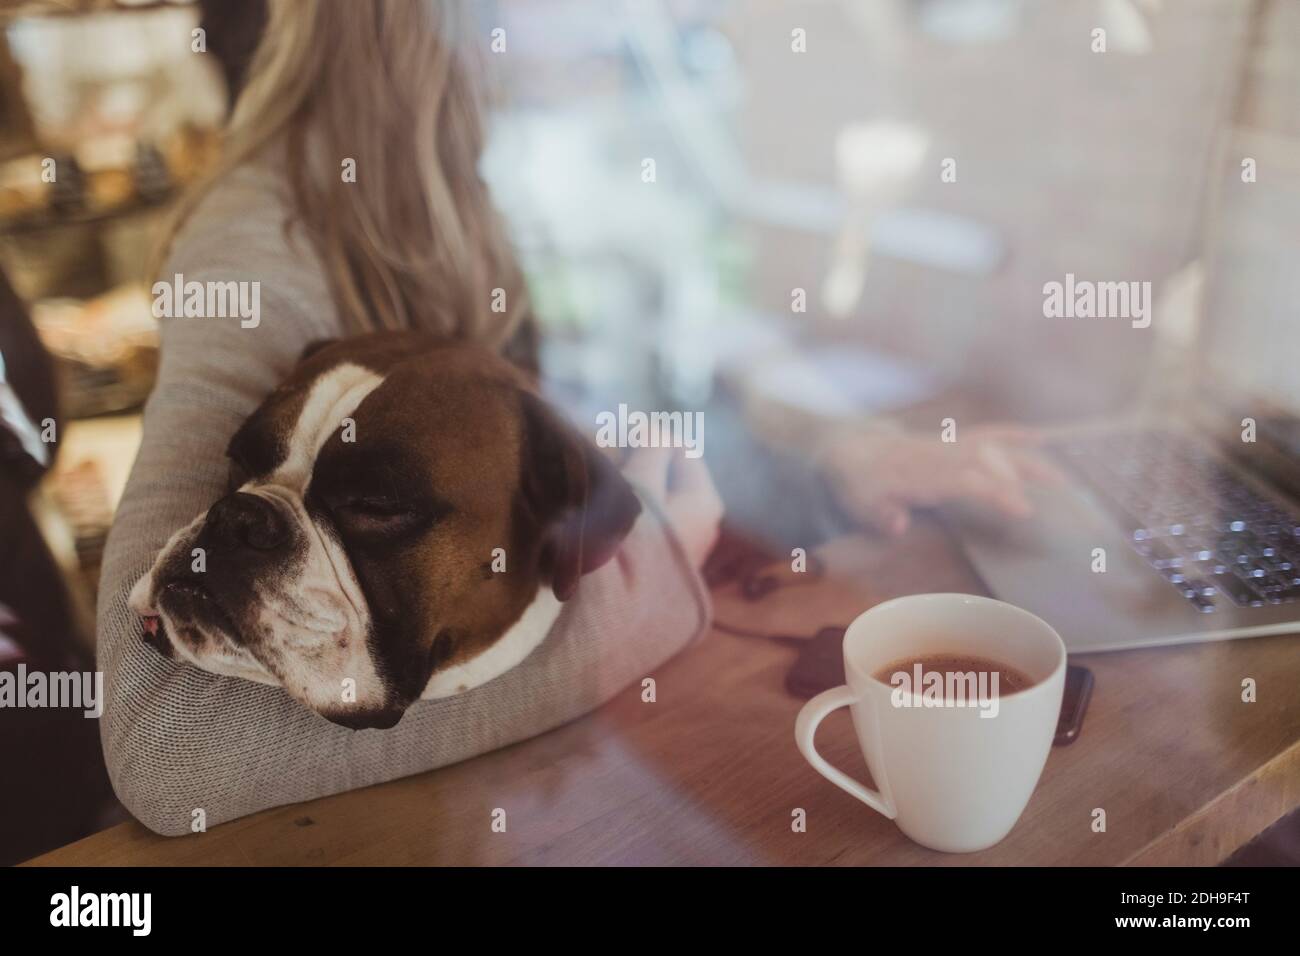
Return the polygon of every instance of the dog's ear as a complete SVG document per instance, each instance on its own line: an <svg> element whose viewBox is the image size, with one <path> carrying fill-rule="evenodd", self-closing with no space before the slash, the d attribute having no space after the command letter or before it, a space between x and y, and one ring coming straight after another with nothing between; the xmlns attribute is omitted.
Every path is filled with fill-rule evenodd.
<svg viewBox="0 0 1300 956"><path fill-rule="evenodd" d="M621 473L600 451L533 394L520 391L525 429L521 482L522 493L533 515L543 526L542 572L549 574L553 591L562 602L575 593L580 577L610 561L640 513L642 505Z"/></svg>
<svg viewBox="0 0 1300 956"><path fill-rule="evenodd" d="M303 362L327 347L339 341L339 338L324 338L314 340L308 343L303 350L298 359L299 363Z"/></svg>

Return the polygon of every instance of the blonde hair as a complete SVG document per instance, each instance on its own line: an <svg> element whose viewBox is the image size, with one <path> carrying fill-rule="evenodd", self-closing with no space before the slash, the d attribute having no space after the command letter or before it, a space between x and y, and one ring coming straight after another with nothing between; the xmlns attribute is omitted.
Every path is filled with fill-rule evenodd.
<svg viewBox="0 0 1300 956"><path fill-rule="evenodd" d="M227 129L222 154L212 175L183 199L163 249L209 187L225 173L282 139L295 218L306 226L331 282L333 297L346 325L356 331L390 328L425 329L501 348L531 317L522 275L477 167L483 143L481 105L465 53L472 43L457 40L464 28L456 3L431 0L268 0L269 19ZM345 159L355 160L355 181L344 182L341 173ZM492 309L497 288L504 291L505 312Z"/></svg>

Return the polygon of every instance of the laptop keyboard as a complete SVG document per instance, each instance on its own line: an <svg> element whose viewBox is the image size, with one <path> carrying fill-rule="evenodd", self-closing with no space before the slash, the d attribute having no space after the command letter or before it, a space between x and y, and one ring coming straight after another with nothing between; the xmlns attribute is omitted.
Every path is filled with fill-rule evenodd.
<svg viewBox="0 0 1300 956"><path fill-rule="evenodd" d="M1200 444L1179 432L1153 431L1106 433L1054 443L1051 450L1090 486L1127 531L1133 548L1198 610L1210 614L1226 600L1240 607L1256 607L1300 600L1300 517L1251 487Z"/></svg>

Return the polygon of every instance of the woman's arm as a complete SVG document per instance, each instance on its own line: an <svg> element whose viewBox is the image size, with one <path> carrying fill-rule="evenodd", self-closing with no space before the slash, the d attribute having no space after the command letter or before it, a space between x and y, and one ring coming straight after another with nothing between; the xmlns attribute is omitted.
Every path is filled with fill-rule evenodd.
<svg viewBox="0 0 1300 956"><path fill-rule="evenodd" d="M450 764L554 728L598 706L672 656L707 627L708 596L653 494L617 559L584 579L544 643L519 667L461 696L415 703L393 730L354 731L332 724L293 701L279 689L212 675L162 657L142 642L140 621L125 607L128 591L170 535L221 495L226 481L225 443L241 422L285 375L308 340L338 334L325 288L307 267L285 271L282 233L238 215L224 218L219 242L191 241L179 246L165 275L180 271L186 281L260 281L260 323L244 329L237 318L164 318L162 360L158 383L145 411L144 439L107 545L100 590L98 653L107 688L101 731L109 772L121 802L148 828L168 836L190 832L198 809L209 826L266 808L327 795Z"/></svg>

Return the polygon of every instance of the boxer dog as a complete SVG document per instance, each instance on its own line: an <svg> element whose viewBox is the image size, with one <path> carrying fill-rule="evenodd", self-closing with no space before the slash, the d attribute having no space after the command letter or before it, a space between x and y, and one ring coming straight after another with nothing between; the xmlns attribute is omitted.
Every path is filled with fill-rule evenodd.
<svg viewBox="0 0 1300 956"><path fill-rule="evenodd" d="M414 700L460 694L510 669L539 645L581 577L612 559L642 506L615 466L541 401L525 373L484 348L409 332L392 332L311 345L292 373L237 430L226 451L232 467L228 493L171 538L128 599L153 647L212 673L275 685L331 721L356 729L392 727Z"/></svg>

